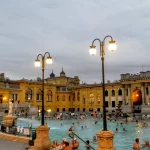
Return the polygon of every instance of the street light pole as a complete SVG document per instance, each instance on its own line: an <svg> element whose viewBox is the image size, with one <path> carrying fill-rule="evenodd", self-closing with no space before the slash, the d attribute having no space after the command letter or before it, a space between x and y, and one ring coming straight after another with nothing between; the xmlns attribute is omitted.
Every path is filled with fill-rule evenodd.
<svg viewBox="0 0 150 150"><path fill-rule="evenodd" d="M94 46L94 42L97 41L99 41L100 45L100 54L102 62L102 84L103 96L102 94L103 98L103 131L107 131L107 124L106 113L105 98L105 76L104 72L105 74L104 69L104 60L105 50L104 45L105 47L105 42L106 38L110 38L111 40L109 42L109 47L108 47L112 52L116 50L116 46L115 42L111 36L109 35L107 35L103 40L102 42L101 40L97 38L93 40L92 45L91 47L90 45L90 53L93 57L96 53L96 46Z"/></svg>
<svg viewBox="0 0 150 150"><path fill-rule="evenodd" d="M43 57L42 58L42 112L41 125L44 126L44 78L45 64L45 60L47 64L52 64L52 57L51 57L49 52L46 52L44 55L40 54L38 55L36 60L35 61L35 67L40 67L40 63L39 56ZM45 58L46 56L47 53L48 55L47 59Z"/></svg>

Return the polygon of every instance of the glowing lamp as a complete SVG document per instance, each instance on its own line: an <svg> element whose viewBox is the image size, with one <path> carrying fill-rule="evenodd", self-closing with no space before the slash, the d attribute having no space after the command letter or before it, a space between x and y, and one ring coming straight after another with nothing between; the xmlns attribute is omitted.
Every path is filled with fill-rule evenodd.
<svg viewBox="0 0 150 150"><path fill-rule="evenodd" d="M96 46L92 45L91 47L90 45L90 50L89 51L90 55L95 56L96 54Z"/></svg>
<svg viewBox="0 0 150 150"><path fill-rule="evenodd" d="M112 40L108 42L110 43L109 44L108 49L113 52L116 51L117 48L116 43L116 42Z"/></svg>
<svg viewBox="0 0 150 150"><path fill-rule="evenodd" d="M41 63L40 65L40 60L36 59L35 62L35 67L40 67Z"/></svg>
<svg viewBox="0 0 150 150"><path fill-rule="evenodd" d="M52 64L52 57L48 56L46 60L47 65L48 64Z"/></svg>

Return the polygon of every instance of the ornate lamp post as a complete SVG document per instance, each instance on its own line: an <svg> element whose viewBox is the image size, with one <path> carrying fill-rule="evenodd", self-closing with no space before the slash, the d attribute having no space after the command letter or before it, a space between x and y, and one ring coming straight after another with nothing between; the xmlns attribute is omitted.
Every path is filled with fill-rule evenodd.
<svg viewBox="0 0 150 150"><path fill-rule="evenodd" d="M98 141L98 150L110 149L112 150L114 149L113 144L113 138L114 134L112 132L108 131L107 130L107 125L106 114L105 97L105 82L104 67L104 63L105 47L105 40L108 38L110 38L108 49L113 52L115 51L117 47L115 42L112 37L113 36L107 35L101 42L101 40L97 38L93 40L92 45L91 47L90 45L90 51L89 51L92 56L96 55L96 46L94 46L94 42L97 41L99 41L100 47L100 54L102 62L102 83L103 99L103 131L99 132L97 135L99 140ZM107 140L107 138L109 139L111 140Z"/></svg>
<svg viewBox="0 0 150 150"><path fill-rule="evenodd" d="M39 58L41 55L42 59L42 114L41 125L45 126L44 125L44 78L45 64L47 63L48 64L52 64L52 57L51 57L49 52L46 52L44 55L40 54L38 55L36 60L35 61L35 67L40 67L41 64ZM46 59L46 55L47 53L48 57Z"/></svg>

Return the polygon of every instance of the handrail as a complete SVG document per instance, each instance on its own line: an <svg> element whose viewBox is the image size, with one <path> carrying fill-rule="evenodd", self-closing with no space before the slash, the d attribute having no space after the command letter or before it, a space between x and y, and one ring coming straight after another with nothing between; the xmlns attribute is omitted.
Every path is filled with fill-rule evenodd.
<svg viewBox="0 0 150 150"><path fill-rule="evenodd" d="M87 144L84 140L72 131L69 131L68 135L72 138L74 138L74 135L79 139L86 144ZM95 150L92 146L88 144L91 149ZM72 132L73 136L71 136L71 134Z"/></svg>

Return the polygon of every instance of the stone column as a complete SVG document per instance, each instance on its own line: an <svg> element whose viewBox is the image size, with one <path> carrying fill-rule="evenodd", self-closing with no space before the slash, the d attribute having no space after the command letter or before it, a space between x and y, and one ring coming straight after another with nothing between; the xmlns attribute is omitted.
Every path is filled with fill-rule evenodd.
<svg viewBox="0 0 150 150"><path fill-rule="evenodd" d="M150 84L148 87L148 103L150 103Z"/></svg>
<svg viewBox="0 0 150 150"><path fill-rule="evenodd" d="M128 87L128 104L131 105L131 84L129 84Z"/></svg>
<svg viewBox="0 0 150 150"><path fill-rule="evenodd" d="M124 90L125 86L126 85L122 85L121 89L122 91L122 97L123 105L127 104L126 103L125 94L125 88Z"/></svg>
<svg viewBox="0 0 150 150"><path fill-rule="evenodd" d="M145 92L144 83L141 83L141 87L142 97L142 105L145 105L145 93L144 95Z"/></svg>
<svg viewBox="0 0 150 150"><path fill-rule="evenodd" d="M112 131L108 130L109 131L101 131L96 134L97 136L98 142L98 146L97 150L115 150L113 141L114 135Z"/></svg>
<svg viewBox="0 0 150 150"><path fill-rule="evenodd" d="M49 127L47 126L39 126L38 128L37 126L36 133L36 138L34 142L34 146L33 149L40 150L50 150L51 143L49 137Z"/></svg>

